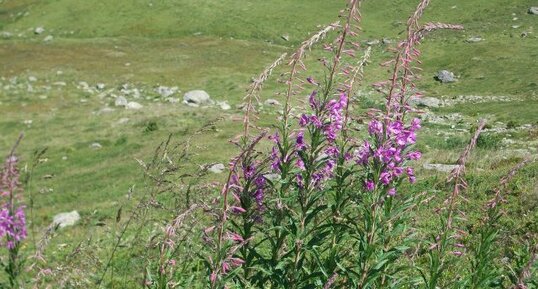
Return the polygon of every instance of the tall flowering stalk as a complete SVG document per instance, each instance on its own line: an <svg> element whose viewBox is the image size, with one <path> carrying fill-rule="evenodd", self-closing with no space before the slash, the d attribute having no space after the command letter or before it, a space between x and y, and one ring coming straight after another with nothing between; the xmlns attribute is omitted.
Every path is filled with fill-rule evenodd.
<svg viewBox="0 0 538 289"><path fill-rule="evenodd" d="M222 210L217 215L217 225L207 228L205 235L213 253L207 261L211 288L221 288L233 284L242 288L312 288L321 286L339 288L377 288L402 285L401 280L394 277L399 268L396 264L405 251L407 239L406 221L409 210L416 205L418 196L408 196L396 190L403 181L415 182L415 175L410 163L420 158L421 153L413 149L421 125L419 119L405 120L405 114L410 111L407 100L412 92L411 63L419 56L415 46L426 32L443 27L456 28L449 25L420 26L416 23L427 3L423 1L410 21L408 37L399 47L393 78L387 84L387 105L385 111L370 115L366 137L351 130L353 99L356 87L362 81L363 69L370 56L370 49L362 50L357 38L360 31L360 0L349 0L346 8L341 13L342 23L333 23L307 39L291 57L282 121L269 138L272 144L270 154L258 153L254 148L262 138L249 141L248 128L249 122L245 121L244 135L240 154L230 162L230 173L221 194ZM307 70L304 60L307 50L333 30L338 30L339 34L333 42L323 45L330 56L321 59L326 77L321 82L310 76L303 80L298 77ZM295 127L292 114L293 96L310 87L307 108L299 115ZM251 110L247 108L245 120L250 120Z"/></svg>
<svg viewBox="0 0 538 289"><path fill-rule="evenodd" d="M440 214L440 231L432 240L428 249L428 266L426 270L419 269L426 288L431 289L437 289L443 282L443 278L448 266L449 258L448 253L459 258L463 253L462 251L465 246L460 242L463 237L463 231L455 229L453 223L454 214L461 198L461 193L467 186L464 176L466 164L472 151L475 147L478 139L486 123L482 120L470 141L458 159L457 166L449 175L448 182L452 184L453 188L445 202L444 214Z"/></svg>
<svg viewBox="0 0 538 289"><path fill-rule="evenodd" d="M1 258L1 264L8 277L8 284L5 285L11 288L19 288L18 279L21 271L22 263L20 252L21 244L27 236L26 221L24 210L25 206L20 204L19 200L21 191L19 179L20 175L17 167L18 159L14 153L15 150L22 137L21 136L12 150L5 160L3 169L0 173L0 245L7 250L8 254L7 259Z"/></svg>

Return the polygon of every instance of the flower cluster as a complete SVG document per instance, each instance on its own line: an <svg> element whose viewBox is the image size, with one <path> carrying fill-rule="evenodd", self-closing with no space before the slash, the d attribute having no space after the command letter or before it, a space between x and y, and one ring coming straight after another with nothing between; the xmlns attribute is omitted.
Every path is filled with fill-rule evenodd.
<svg viewBox="0 0 538 289"><path fill-rule="evenodd" d="M418 151L409 151L409 147L416 143L416 133L420 128L420 119L416 118L411 121L410 125L405 126L403 122L399 120L392 120L380 121L376 119L371 120L368 126L368 132L372 141L365 141L360 148L356 150L356 162L366 167L373 165L382 169L376 177L372 174L365 180L364 185L365 190L369 191L373 191L376 187L381 186L388 188L387 194L393 196L397 193L394 185L403 175L407 175L408 179L413 184L416 180L413 167L405 167L406 160L419 160L422 154Z"/></svg>
<svg viewBox="0 0 538 289"><path fill-rule="evenodd" d="M18 159L12 155L6 159L3 171L1 172L0 179L0 206L0 244L9 249L13 249L23 240L27 237L26 220L24 210L24 206L20 206L16 207L14 203L19 184L19 173L17 168Z"/></svg>

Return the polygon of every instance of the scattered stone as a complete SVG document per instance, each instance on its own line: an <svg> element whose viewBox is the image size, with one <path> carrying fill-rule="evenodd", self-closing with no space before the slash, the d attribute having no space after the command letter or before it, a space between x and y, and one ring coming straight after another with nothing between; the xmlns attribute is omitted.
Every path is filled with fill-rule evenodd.
<svg viewBox="0 0 538 289"><path fill-rule="evenodd" d="M70 212L60 213L54 216L53 219L53 223L54 225L60 227L58 228L62 228L75 225L80 219L80 216L78 212L74 210L74 211Z"/></svg>
<svg viewBox="0 0 538 289"><path fill-rule="evenodd" d="M511 27L514 29L520 28L520 25L512 25Z"/></svg>
<svg viewBox="0 0 538 289"><path fill-rule="evenodd" d="M90 146L91 149L101 149L102 147L102 145L100 143L96 142L94 144L93 142Z"/></svg>
<svg viewBox="0 0 538 289"><path fill-rule="evenodd" d="M58 86L64 86L68 85L64 82L60 81L58 82L54 82L53 85Z"/></svg>
<svg viewBox="0 0 538 289"><path fill-rule="evenodd" d="M120 124L124 124L128 122L129 122L129 118L123 118L119 119L117 123Z"/></svg>
<svg viewBox="0 0 538 289"><path fill-rule="evenodd" d="M62 156L62 160L66 161L68 158L67 156Z"/></svg>
<svg viewBox="0 0 538 289"><path fill-rule="evenodd" d="M535 7L530 7L528 11L528 13L534 15L538 15L538 6L533 6Z"/></svg>
<svg viewBox="0 0 538 289"><path fill-rule="evenodd" d="M104 90L106 86L104 83L97 83L96 86L97 89L100 90Z"/></svg>
<svg viewBox="0 0 538 289"><path fill-rule="evenodd" d="M371 46L377 45L380 44L380 41L376 39L372 40L369 40L365 42L366 45Z"/></svg>
<svg viewBox="0 0 538 289"><path fill-rule="evenodd" d="M222 110L230 110L231 108L231 106L225 101L218 101L217 104Z"/></svg>
<svg viewBox="0 0 538 289"><path fill-rule="evenodd" d="M128 109L133 110L138 110L143 108L143 107L140 103L134 102L130 102L125 106L127 110Z"/></svg>
<svg viewBox="0 0 538 289"><path fill-rule="evenodd" d="M475 43L485 40L479 36L473 36L469 38L466 41L466 42L471 43Z"/></svg>
<svg viewBox="0 0 538 289"><path fill-rule="evenodd" d="M202 90L193 90L184 94L184 100L183 102L188 105L195 106L210 104L212 103L211 99L208 93Z"/></svg>
<svg viewBox="0 0 538 289"><path fill-rule="evenodd" d="M46 36L43 40L45 42L50 42L55 38L51 35Z"/></svg>
<svg viewBox="0 0 538 289"><path fill-rule="evenodd" d="M279 106L281 105L279 101L275 99L267 99L264 103L264 105L271 106Z"/></svg>
<svg viewBox="0 0 538 289"><path fill-rule="evenodd" d="M459 165L440 164L424 164L423 167L424 169L429 170L434 170L439 172L448 173L452 172L454 169L459 167Z"/></svg>
<svg viewBox="0 0 538 289"><path fill-rule="evenodd" d="M109 107L105 107L103 108L100 110L99 110L98 114L102 114L114 112L116 110L114 109Z"/></svg>
<svg viewBox="0 0 538 289"><path fill-rule="evenodd" d="M289 35L287 34L283 34L285 35L281 35L281 38L286 41L289 41Z"/></svg>
<svg viewBox="0 0 538 289"><path fill-rule="evenodd" d="M409 100L409 104L419 107L437 108L441 106L441 100L438 99L433 97L414 97L416 98L412 98Z"/></svg>
<svg viewBox="0 0 538 289"><path fill-rule="evenodd" d="M386 45L390 44L394 41L388 38L383 38L382 41L383 44Z"/></svg>
<svg viewBox="0 0 538 289"><path fill-rule="evenodd" d="M3 31L0 33L0 37L4 38L5 39L9 39L13 37L13 34L9 32L5 31Z"/></svg>
<svg viewBox="0 0 538 289"><path fill-rule="evenodd" d="M447 70L439 70L434 78L442 83L451 83L456 81L456 79L454 73Z"/></svg>
<svg viewBox="0 0 538 289"><path fill-rule="evenodd" d="M29 76L28 79L30 82L36 82L37 80L38 79L34 76Z"/></svg>
<svg viewBox="0 0 538 289"><path fill-rule="evenodd" d="M167 100L165 101L168 101L170 103L179 103L180 101L180 99L179 98L169 97L165 99Z"/></svg>
<svg viewBox="0 0 538 289"><path fill-rule="evenodd" d="M44 28L40 26L41 27L38 27L34 29L34 33L38 35L43 33L44 31L45 33L45 29Z"/></svg>
<svg viewBox="0 0 538 289"><path fill-rule="evenodd" d="M217 164L211 165L208 169L209 172L217 174L224 173L222 172L226 169L225 168L224 164L219 163Z"/></svg>
<svg viewBox="0 0 538 289"><path fill-rule="evenodd" d="M160 96L166 98L173 95L174 94L179 91L178 87L174 87L158 86L155 90Z"/></svg>
<svg viewBox="0 0 538 289"><path fill-rule="evenodd" d="M128 102L126 98L122 96L118 96L115 100L115 106L127 106L129 102Z"/></svg>

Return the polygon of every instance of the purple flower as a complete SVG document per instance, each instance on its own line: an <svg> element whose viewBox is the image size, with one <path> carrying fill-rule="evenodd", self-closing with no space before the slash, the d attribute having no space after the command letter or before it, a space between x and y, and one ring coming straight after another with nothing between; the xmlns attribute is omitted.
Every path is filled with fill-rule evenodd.
<svg viewBox="0 0 538 289"><path fill-rule="evenodd" d="M296 150L300 151L305 149L306 147L306 145L304 141L304 133L303 131L299 131L296 138Z"/></svg>
<svg viewBox="0 0 538 289"><path fill-rule="evenodd" d="M330 146L325 149L325 153L329 156L333 157L337 157L339 154L339 149L335 146Z"/></svg>
<svg viewBox="0 0 538 289"><path fill-rule="evenodd" d="M379 178L379 180L382 184L387 185L391 182L392 178L391 174L385 171L383 172L382 172Z"/></svg>
<svg viewBox="0 0 538 289"><path fill-rule="evenodd" d="M296 162L296 167L300 169L301 170L305 170L305 168L306 170L305 165L302 159L300 158L298 158Z"/></svg>
<svg viewBox="0 0 538 289"><path fill-rule="evenodd" d="M415 131L421 128L421 120L417 118L414 118L411 123L411 127L410 127L412 131Z"/></svg>
<svg viewBox="0 0 538 289"><path fill-rule="evenodd" d="M318 91L313 91L309 97L309 103L310 105L313 110L317 110L318 106L318 104L316 100L317 92Z"/></svg>
<svg viewBox="0 0 538 289"><path fill-rule="evenodd" d="M393 188L395 187L391 188L387 191L387 195L391 196L395 196L397 192L395 188Z"/></svg>
<svg viewBox="0 0 538 289"><path fill-rule="evenodd" d="M309 116L305 115L307 114L302 114L299 120L299 125L302 127L304 127L309 124L310 121Z"/></svg>
<svg viewBox="0 0 538 289"><path fill-rule="evenodd" d="M278 150L275 146L274 148L273 146L270 158L272 160L271 165L271 169L276 172L280 172L280 167L281 161Z"/></svg>
<svg viewBox="0 0 538 289"><path fill-rule="evenodd" d="M383 125L381 122L376 120L372 120L369 124L368 127L368 131L371 136L378 136L382 134L383 129Z"/></svg>
<svg viewBox="0 0 538 289"><path fill-rule="evenodd" d="M412 160L419 160L421 157L421 152L419 151L412 151L414 152L409 152L406 156L407 159Z"/></svg>
<svg viewBox="0 0 538 289"><path fill-rule="evenodd" d="M364 188L368 191L373 191L375 187L375 183L371 180L367 180L364 185Z"/></svg>
<svg viewBox="0 0 538 289"><path fill-rule="evenodd" d="M313 115L311 116L310 117L310 121L315 127L319 129L320 128L324 125L322 123L317 116Z"/></svg>

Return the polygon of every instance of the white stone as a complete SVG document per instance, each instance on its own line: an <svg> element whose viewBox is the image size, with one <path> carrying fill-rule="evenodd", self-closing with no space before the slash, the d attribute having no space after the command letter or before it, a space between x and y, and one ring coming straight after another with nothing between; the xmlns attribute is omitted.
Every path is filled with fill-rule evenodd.
<svg viewBox="0 0 538 289"><path fill-rule="evenodd" d="M212 103L211 99L208 93L202 90L194 90L188 92L184 94L184 103L187 104L205 105L210 104Z"/></svg>
<svg viewBox="0 0 538 289"><path fill-rule="evenodd" d="M60 227L58 228L63 228L68 226L72 226L76 224L80 219L80 215L77 211L73 211L71 212L59 213L53 217L53 223L54 225Z"/></svg>
<svg viewBox="0 0 538 289"><path fill-rule="evenodd" d="M127 106L129 102L128 102L126 98L122 96L118 96L115 100L115 106Z"/></svg>
<svg viewBox="0 0 538 289"><path fill-rule="evenodd" d="M281 105L279 101L275 99L267 99L264 103L264 105L271 106L279 106Z"/></svg>
<svg viewBox="0 0 538 289"><path fill-rule="evenodd" d="M55 38L51 35L46 36L43 40L45 42L50 42Z"/></svg>
<svg viewBox="0 0 538 289"><path fill-rule="evenodd" d="M140 103L134 102L130 102L126 105L126 109L137 110L142 109L143 107Z"/></svg>
<svg viewBox="0 0 538 289"><path fill-rule="evenodd" d="M217 104L222 110L230 110L231 108L231 106L225 101L218 101Z"/></svg>
<svg viewBox="0 0 538 289"><path fill-rule="evenodd" d="M96 143L92 143L90 146L91 149L101 149L102 147L103 146L99 143L95 142Z"/></svg>
<svg viewBox="0 0 538 289"><path fill-rule="evenodd" d="M44 28L40 26L41 27L38 27L34 29L34 33L39 35L40 34L41 34L46 31L45 30Z"/></svg>
<svg viewBox="0 0 538 289"><path fill-rule="evenodd" d="M208 168L208 171L213 173L218 174L222 173L225 169L225 168L224 164L218 163L213 165Z"/></svg>

